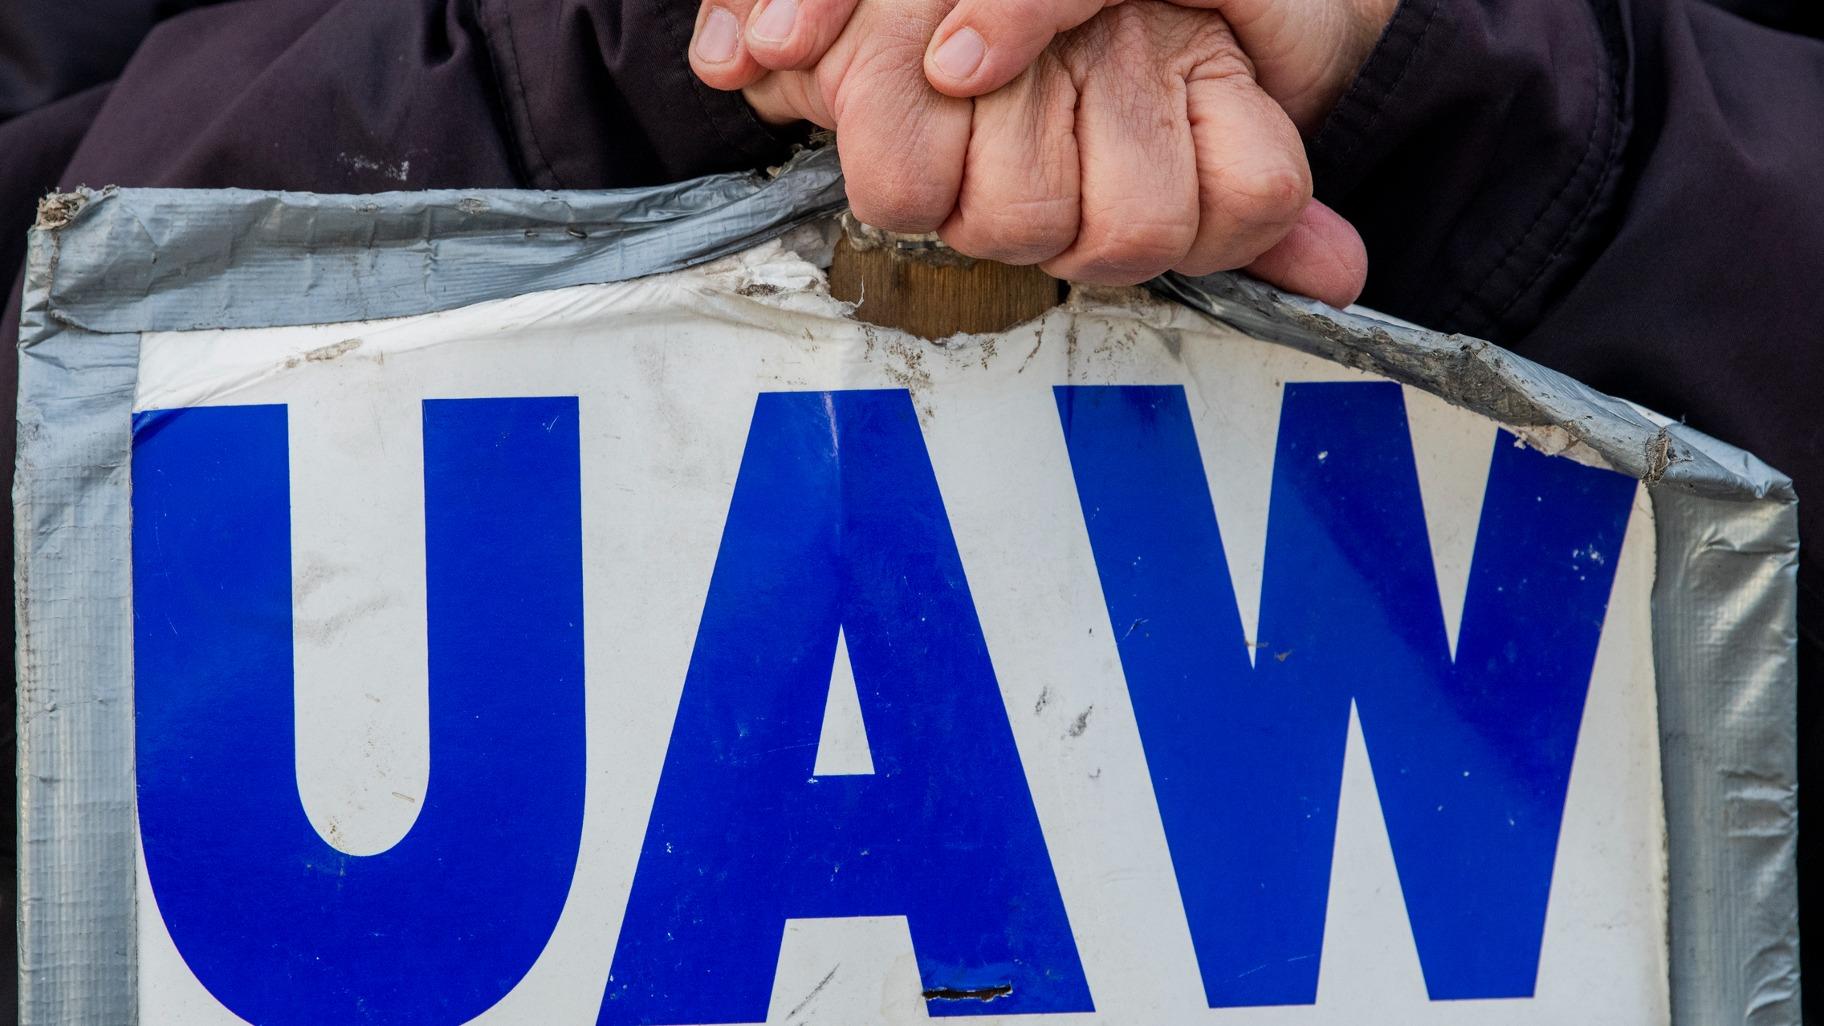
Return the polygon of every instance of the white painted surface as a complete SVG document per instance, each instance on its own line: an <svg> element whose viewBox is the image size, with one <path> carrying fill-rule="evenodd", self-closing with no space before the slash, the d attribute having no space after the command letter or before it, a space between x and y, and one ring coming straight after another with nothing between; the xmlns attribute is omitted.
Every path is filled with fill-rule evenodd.
<svg viewBox="0 0 1824 1026"><path fill-rule="evenodd" d="M757 391L910 386L1096 1007L1093 1015L968 1018L985 1026L1438 1024L1659 1026L1667 1022L1662 829L1649 629L1653 523L1643 494L1627 534L1572 771L1535 998L1435 1004L1427 999L1359 726L1351 719L1318 1002L1308 1007L1208 1010L1050 392L1061 383L1183 384L1189 394L1246 634L1255 637L1274 435L1285 381L1366 380L1362 373L1248 338L1145 298L1081 303L1006 334L938 347L844 321L825 297L794 291L747 299L736 290L750 281L803 285L816 272L770 248L695 273L521 297L446 313L370 324L145 336L139 407L285 402L291 410L299 786L306 812L323 837L349 853L381 852L410 830L428 773L419 404L424 398L577 394L581 406L589 775L581 856L566 908L543 955L518 987L476 1023L588 1024L595 1022ZM792 920L781 954L767 1023L901 1024L926 1020L904 919ZM1494 425L1411 389L1405 390L1443 611L1454 648ZM160 922L141 865L141 1022L207 1025L237 1022L196 982ZM816 772L871 771L864 725L838 660Z"/></svg>

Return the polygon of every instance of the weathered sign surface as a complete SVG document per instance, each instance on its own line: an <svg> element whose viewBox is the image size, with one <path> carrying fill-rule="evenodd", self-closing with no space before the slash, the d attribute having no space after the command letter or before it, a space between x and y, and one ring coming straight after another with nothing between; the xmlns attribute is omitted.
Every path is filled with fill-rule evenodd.
<svg viewBox="0 0 1824 1026"><path fill-rule="evenodd" d="M1237 333L1185 308L1130 292L1087 296L1013 332L928 344L854 323L810 287L811 267L773 244L701 271L519 296L429 315L318 326L151 333L141 339L131 464L139 872L138 1003L143 1023L906 1023L956 1015L1006 1025L1663 1024L1668 1021L1665 839L1651 636L1655 530L1647 492L1585 451L1558 454L1422 391Z"/></svg>

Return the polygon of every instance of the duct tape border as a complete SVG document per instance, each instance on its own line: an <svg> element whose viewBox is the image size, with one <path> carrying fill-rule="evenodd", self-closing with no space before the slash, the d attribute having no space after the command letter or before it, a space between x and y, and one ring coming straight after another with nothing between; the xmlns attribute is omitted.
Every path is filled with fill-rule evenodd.
<svg viewBox="0 0 1824 1026"><path fill-rule="evenodd" d="M803 153L776 176L724 175L656 188L602 192L451 191L339 196L239 191L101 190L47 199L32 237L22 322L15 531L19 685L20 1013L25 1025L136 1021L135 846L129 524L130 417L141 331L312 324L421 314L534 291L621 280L688 267L763 242L844 205L835 153L828 149ZM1798 1026L1795 683L1797 527L1791 482L1752 456L1482 342L1328 309L1237 276L1160 279L1152 288L1253 335L1412 384L1562 448L1592 453L1649 486L1660 538L1653 620L1670 875L1671 989L1675 1026Z"/></svg>

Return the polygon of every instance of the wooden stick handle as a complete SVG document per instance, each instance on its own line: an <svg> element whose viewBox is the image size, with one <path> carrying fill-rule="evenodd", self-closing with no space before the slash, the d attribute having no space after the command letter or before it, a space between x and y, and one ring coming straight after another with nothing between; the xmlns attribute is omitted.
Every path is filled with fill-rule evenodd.
<svg viewBox="0 0 1824 1026"><path fill-rule="evenodd" d="M896 235L862 225L845 213L843 238L837 244L830 272L830 289L835 298L857 303L856 317L866 322L903 331L931 340L962 332L977 333L1001 331L1037 316L1062 300L1063 284L1034 267L1013 266L963 257L931 236Z"/></svg>

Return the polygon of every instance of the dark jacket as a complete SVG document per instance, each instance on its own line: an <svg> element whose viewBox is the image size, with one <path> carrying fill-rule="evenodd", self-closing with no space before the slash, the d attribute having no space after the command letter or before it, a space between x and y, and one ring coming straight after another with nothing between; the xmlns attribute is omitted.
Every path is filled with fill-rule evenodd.
<svg viewBox="0 0 1824 1026"><path fill-rule="evenodd" d="M1801 0L1735 0L1729 8L1700 0L1405 0L1368 64L1311 144L1319 194L1361 228L1372 261L1366 303L1416 323L1479 335L1752 451L1795 478L1802 499L1824 491L1824 34L1824 7ZM684 63L695 0L237 0L198 7L197 0L9 0L0 7L0 282L15 281L35 197L55 185L218 186L344 192L451 187L599 188L652 182L776 162L786 141L754 119L739 98L698 84ZM1824 639L1824 544L1801 560L1801 626L1807 682L1816 682ZM1811 784L1824 754L1816 703L1802 698L1802 781ZM0 360L0 428L10 440L13 363ZM1824 501L1801 503L1802 536L1824 540ZM14 338L16 298L0 337ZM1801 861L1817 861L1821 849L1807 841Z"/></svg>

